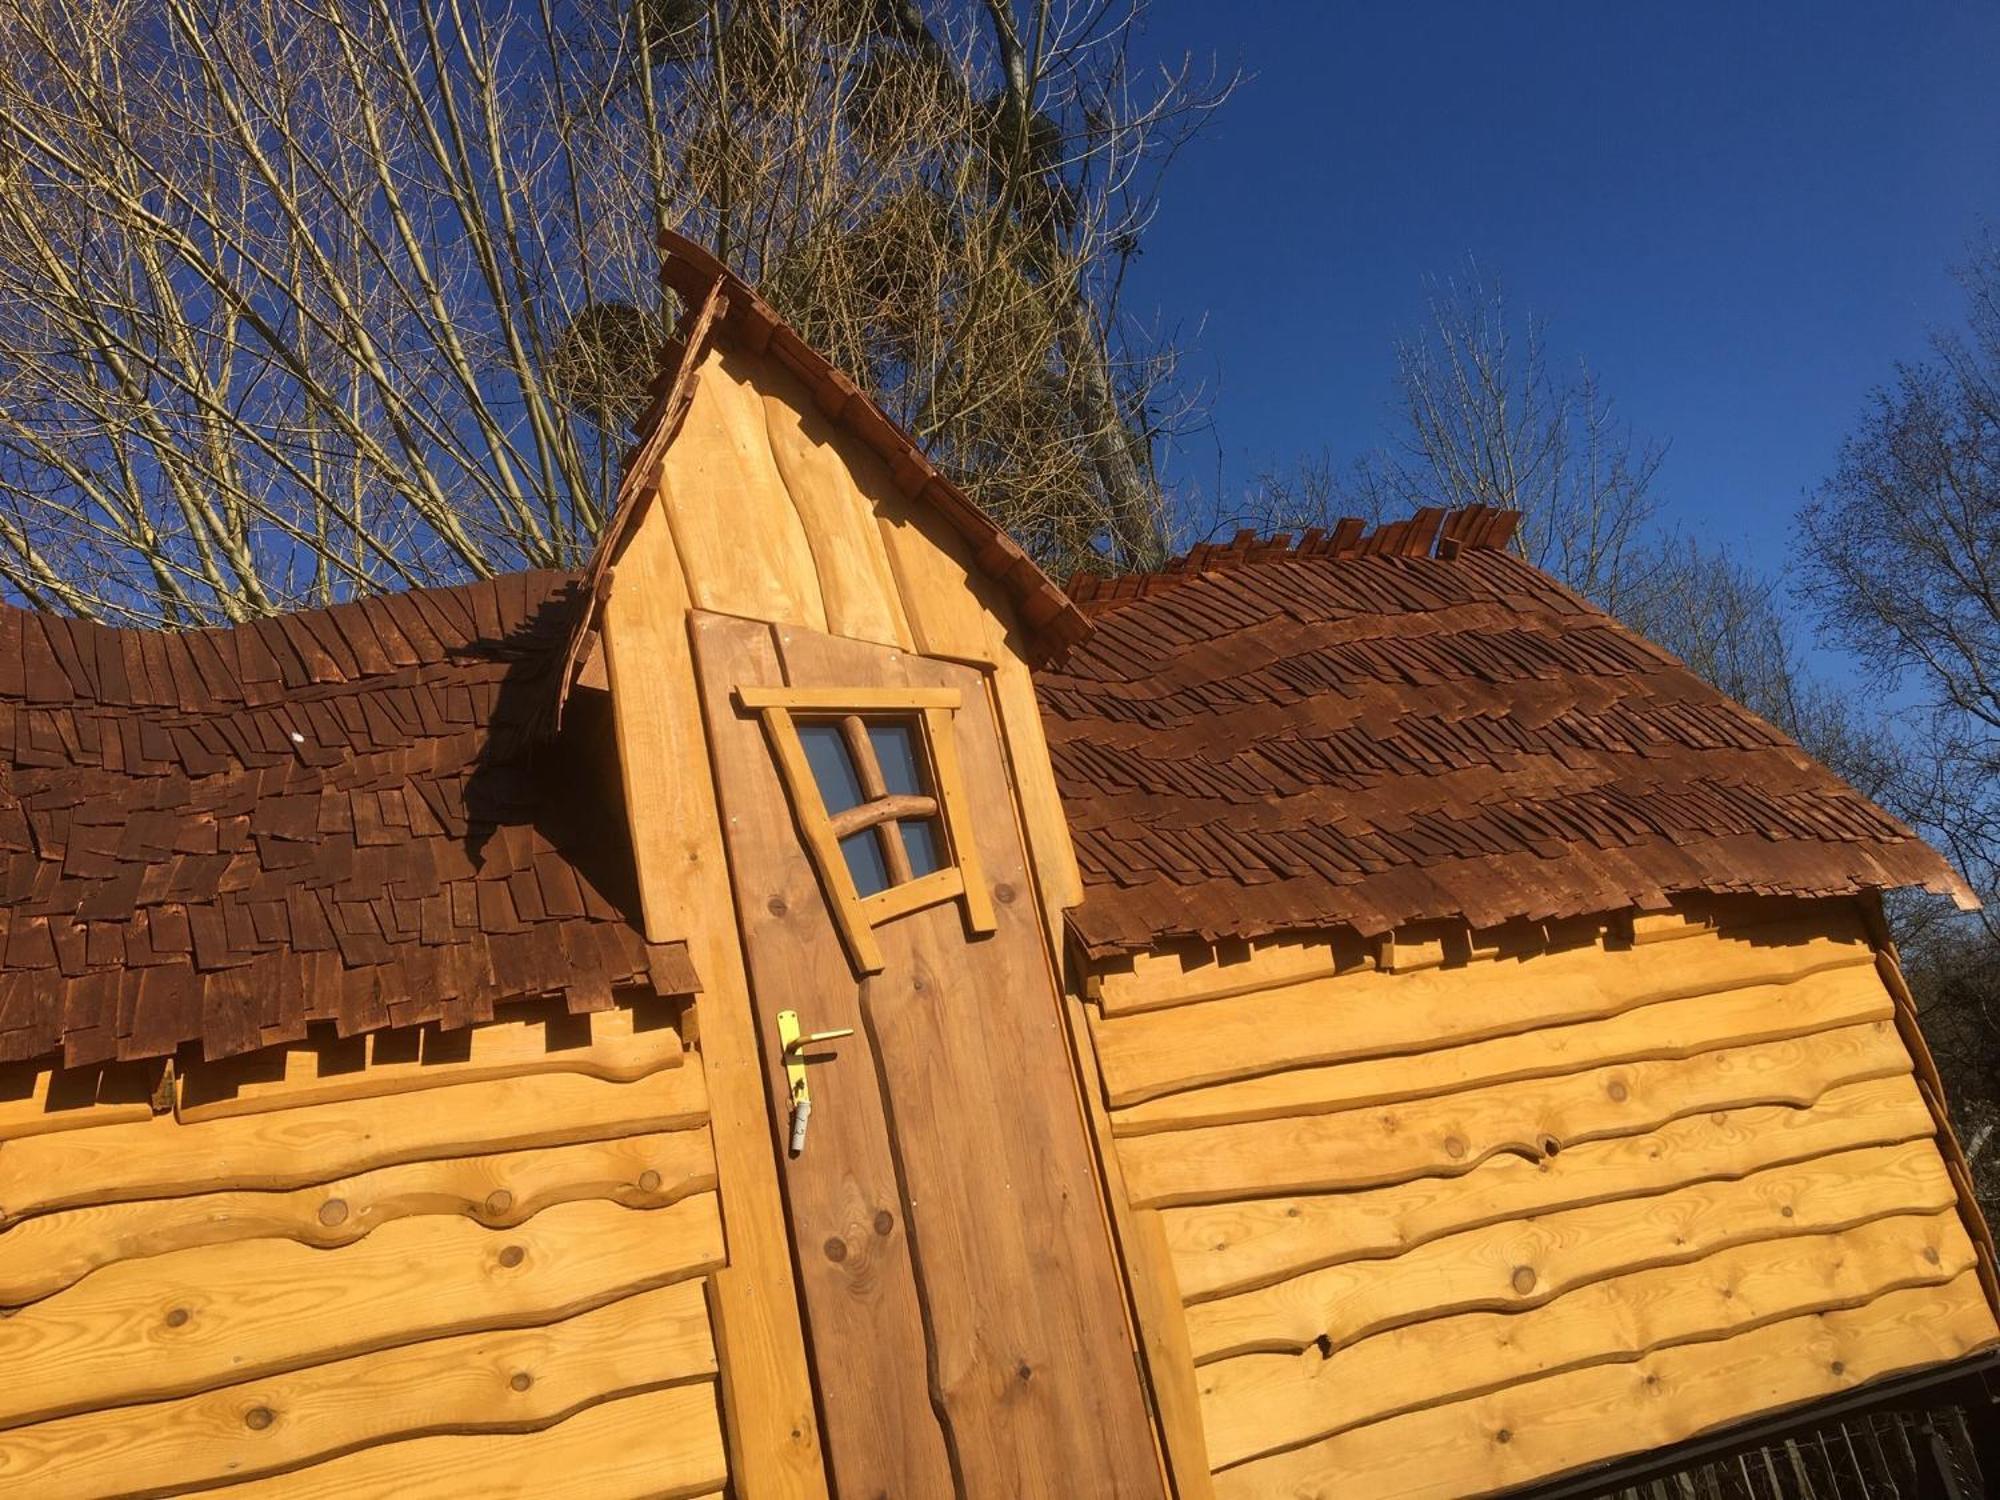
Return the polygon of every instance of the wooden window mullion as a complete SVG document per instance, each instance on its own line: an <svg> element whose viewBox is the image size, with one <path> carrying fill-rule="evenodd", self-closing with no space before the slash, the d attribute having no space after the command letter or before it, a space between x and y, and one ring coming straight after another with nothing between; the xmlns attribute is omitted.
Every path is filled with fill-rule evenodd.
<svg viewBox="0 0 2000 1500"><path fill-rule="evenodd" d="M865 722L860 716L850 714L841 718L841 727L866 803L886 802L889 795L884 776ZM891 816L874 824L875 834L891 885L905 884L912 879L913 872L899 828Z"/></svg>

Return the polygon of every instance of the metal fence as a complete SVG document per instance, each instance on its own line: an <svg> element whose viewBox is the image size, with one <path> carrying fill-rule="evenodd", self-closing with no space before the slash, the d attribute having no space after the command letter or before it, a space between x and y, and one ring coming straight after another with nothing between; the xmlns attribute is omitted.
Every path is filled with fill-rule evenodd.
<svg viewBox="0 0 2000 1500"><path fill-rule="evenodd" d="M1967 1410L1955 1406L1926 1411L1887 1411L1847 1417L1758 1447L1639 1484L1600 1491L1600 1500L1934 1500L1973 1500L2000 1492L2000 1474L1982 1476ZM1997 1420L1989 1409L1978 1420Z"/></svg>

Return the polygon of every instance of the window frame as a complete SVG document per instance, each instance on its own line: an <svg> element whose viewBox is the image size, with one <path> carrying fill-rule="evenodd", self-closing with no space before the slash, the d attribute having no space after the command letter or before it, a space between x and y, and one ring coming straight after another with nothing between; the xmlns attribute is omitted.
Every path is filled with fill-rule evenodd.
<svg viewBox="0 0 2000 1500"><path fill-rule="evenodd" d="M788 688L740 686L734 694L740 708L760 715L806 849L828 899L829 910L855 968L864 974L880 972L885 962L874 929L883 923L951 900L961 900L966 926L976 936L994 931L996 923L974 840L967 798L954 733L961 696L956 688L920 687ZM929 874L902 879L867 897L860 894L839 841L861 830L875 830L888 869L910 875L898 825L905 816L934 818L944 838L943 863ZM872 745L867 743L865 723L889 715L907 716L930 771L933 796L911 798L888 795ZM844 744L863 788L863 803L831 816L798 731L801 717L840 722Z"/></svg>

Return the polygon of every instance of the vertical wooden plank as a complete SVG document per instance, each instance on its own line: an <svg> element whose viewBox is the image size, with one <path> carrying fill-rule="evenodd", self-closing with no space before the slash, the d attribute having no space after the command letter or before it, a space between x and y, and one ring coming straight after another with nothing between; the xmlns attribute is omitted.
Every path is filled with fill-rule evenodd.
<svg viewBox="0 0 2000 1500"><path fill-rule="evenodd" d="M820 1500L827 1492L770 1123L687 633L689 596L663 516L657 508L642 518L617 564L621 586L606 603L604 633L628 819L648 936L656 941L685 938L703 987L696 1006L730 1260L711 1280L733 1480L741 1500Z"/></svg>
<svg viewBox="0 0 2000 1500"><path fill-rule="evenodd" d="M1140 1335L1159 1432L1175 1494L1182 1500L1213 1500L1214 1492L1195 1370L1178 1279L1159 1211L1132 1208L1123 1181L1108 1114L1097 1081L1100 1077L1082 999L1071 993L1065 997L1072 1044L1080 1070L1100 1163L1108 1179L1109 1196Z"/></svg>
<svg viewBox="0 0 2000 1500"><path fill-rule="evenodd" d="M1024 1495L1160 1496L1164 1490L1118 1270L1054 982L1019 840L997 730L974 670L781 629L779 647L792 684L854 681L871 668L895 681L962 689L954 737L995 925L991 937L972 938L957 902L919 910L877 928L886 967L866 984L861 1007L893 1133L940 1404L965 1493L992 1497Z"/></svg>
<svg viewBox="0 0 2000 1500"><path fill-rule="evenodd" d="M756 367L772 454L804 529L817 568L828 628L834 634L910 649L913 642L870 500L861 492L850 469L863 445L820 413L802 382L774 358L765 358Z"/></svg>
<svg viewBox="0 0 2000 1500"><path fill-rule="evenodd" d="M827 618L817 570L806 533L772 454L762 401L753 384L749 358L716 344L701 363L691 407L661 465L658 503L664 508L692 598L699 608L825 629ZM616 594L630 587L621 563Z"/></svg>
<svg viewBox="0 0 2000 1500"><path fill-rule="evenodd" d="M1056 784L1030 672L1017 638L1008 631L1013 612L998 583L973 569L965 542L938 517L896 491L878 459L874 471L858 463L855 472L876 506L889 559L917 649L925 654L987 664L994 669L990 679L1014 784L1052 931L1061 932L1060 913L1082 901L1082 882Z"/></svg>
<svg viewBox="0 0 2000 1500"><path fill-rule="evenodd" d="M777 685L781 678L770 630L758 623L702 613L693 622L702 699L706 708L757 1021L763 1029L769 1098L786 1099L783 1065L772 1038L779 1009L796 1009L806 1032L853 1028L856 1036L812 1051L809 1075L814 1107L804 1152L783 1165L799 1278L816 1358L828 1460L842 1494L913 1496L950 1495L956 1489L928 1378L930 1359L888 1125L863 1010L872 979L858 988L811 865L801 849L788 798L757 721L736 709L732 690L746 684Z"/></svg>

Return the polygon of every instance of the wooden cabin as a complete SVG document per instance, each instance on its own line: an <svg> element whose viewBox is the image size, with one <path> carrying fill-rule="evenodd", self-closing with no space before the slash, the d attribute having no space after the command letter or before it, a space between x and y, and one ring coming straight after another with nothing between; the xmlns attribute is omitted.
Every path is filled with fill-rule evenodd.
<svg viewBox="0 0 2000 1500"><path fill-rule="evenodd" d="M1879 911L1881 891L1913 885L1970 897L1936 854L1756 718L1506 550L1512 517L1480 510L1197 551L1163 574L1057 587L746 286L696 248L670 242L666 275L687 306L598 555L584 575L520 574L180 635L0 613L0 1494L25 1496L578 1497L1446 1496L1620 1482L1693 1446L1739 1443L1863 1399L1980 1399L2000 1341L1995 1261Z"/></svg>

